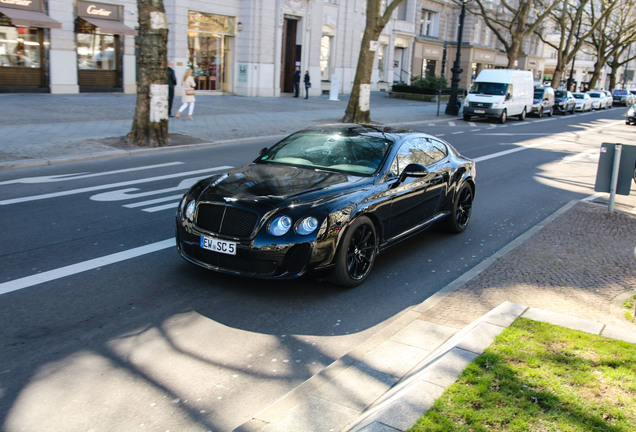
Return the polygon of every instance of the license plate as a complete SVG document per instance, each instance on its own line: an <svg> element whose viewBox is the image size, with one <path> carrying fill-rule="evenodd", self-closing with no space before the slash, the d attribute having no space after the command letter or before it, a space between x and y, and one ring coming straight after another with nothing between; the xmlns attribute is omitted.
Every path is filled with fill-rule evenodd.
<svg viewBox="0 0 636 432"><path fill-rule="evenodd" d="M236 242L227 241L210 237L202 236L200 238L200 244L201 248L209 250L220 253L231 255L236 255Z"/></svg>
<svg viewBox="0 0 636 432"><path fill-rule="evenodd" d="M477 114L485 114L485 110L475 110L474 112Z"/></svg>

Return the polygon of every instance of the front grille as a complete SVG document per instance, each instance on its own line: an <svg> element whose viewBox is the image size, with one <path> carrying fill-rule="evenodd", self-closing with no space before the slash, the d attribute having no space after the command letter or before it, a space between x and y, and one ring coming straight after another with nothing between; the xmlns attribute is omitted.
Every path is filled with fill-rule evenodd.
<svg viewBox="0 0 636 432"><path fill-rule="evenodd" d="M211 233L241 238L249 238L253 232L258 221L258 215L251 211L221 204L207 203L203 203L198 206L196 225L200 228Z"/></svg>
<svg viewBox="0 0 636 432"><path fill-rule="evenodd" d="M470 107L473 108L490 108L492 107L492 103L474 102L470 102Z"/></svg>

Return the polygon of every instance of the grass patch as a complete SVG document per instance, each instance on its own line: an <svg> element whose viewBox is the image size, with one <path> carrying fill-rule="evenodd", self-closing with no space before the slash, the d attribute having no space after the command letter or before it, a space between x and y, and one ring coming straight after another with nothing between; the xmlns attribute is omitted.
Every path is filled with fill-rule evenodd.
<svg viewBox="0 0 636 432"><path fill-rule="evenodd" d="M602 431L633 431L636 424L636 345L568 329L545 323L519 318L496 339L495 343L465 369L456 383L452 385L408 432L497 431L575 431L579 432Z"/></svg>
<svg viewBox="0 0 636 432"><path fill-rule="evenodd" d="M624 315L627 320L634 322L636 319L636 312L634 312L636 298L636 294L635 294L623 302L623 308L625 308Z"/></svg>

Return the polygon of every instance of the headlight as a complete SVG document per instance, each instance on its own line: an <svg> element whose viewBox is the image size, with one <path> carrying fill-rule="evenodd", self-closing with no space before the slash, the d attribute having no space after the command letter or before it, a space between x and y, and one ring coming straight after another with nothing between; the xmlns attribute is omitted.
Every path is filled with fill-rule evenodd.
<svg viewBox="0 0 636 432"><path fill-rule="evenodd" d="M470 101L466 99L465 99L463 104L465 107L469 107L470 105Z"/></svg>
<svg viewBox="0 0 636 432"><path fill-rule="evenodd" d="M196 200L192 200L188 202L184 212L184 217L192 221L195 212L196 206Z"/></svg>
<svg viewBox="0 0 636 432"><path fill-rule="evenodd" d="M303 217L296 225L295 230L298 234L303 235L308 235L315 231L318 226L318 220L314 217Z"/></svg>
<svg viewBox="0 0 636 432"><path fill-rule="evenodd" d="M492 107L497 109L499 108L503 108L505 107L505 103L500 102L498 103L493 103Z"/></svg>
<svg viewBox="0 0 636 432"><path fill-rule="evenodd" d="M627 114L629 116L634 116L635 112L634 108L632 107L633 108L629 108Z"/></svg>
<svg viewBox="0 0 636 432"><path fill-rule="evenodd" d="M269 227L269 231L272 235L277 236L282 236L288 232L292 225L292 220L287 216L280 216L272 221Z"/></svg>

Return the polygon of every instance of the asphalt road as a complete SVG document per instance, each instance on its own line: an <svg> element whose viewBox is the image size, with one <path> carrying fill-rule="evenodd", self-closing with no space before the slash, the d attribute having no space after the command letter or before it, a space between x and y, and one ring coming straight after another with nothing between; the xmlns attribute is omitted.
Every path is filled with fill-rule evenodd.
<svg viewBox="0 0 636 432"><path fill-rule="evenodd" d="M6 431L155 430L232 430L371 336L412 306L420 303L571 200L591 195L601 142L632 142L633 130L624 125L623 110L615 109L572 116L508 121L505 126L486 121L407 125L440 136L477 161L477 191L470 228L459 236L432 229L379 256L370 279L361 287L345 291L318 279L272 282L237 278L207 272L181 260L173 246L174 212L181 193L196 179L245 162L272 141L224 144L219 146L0 172L1 267L0 274L0 421Z"/></svg>

